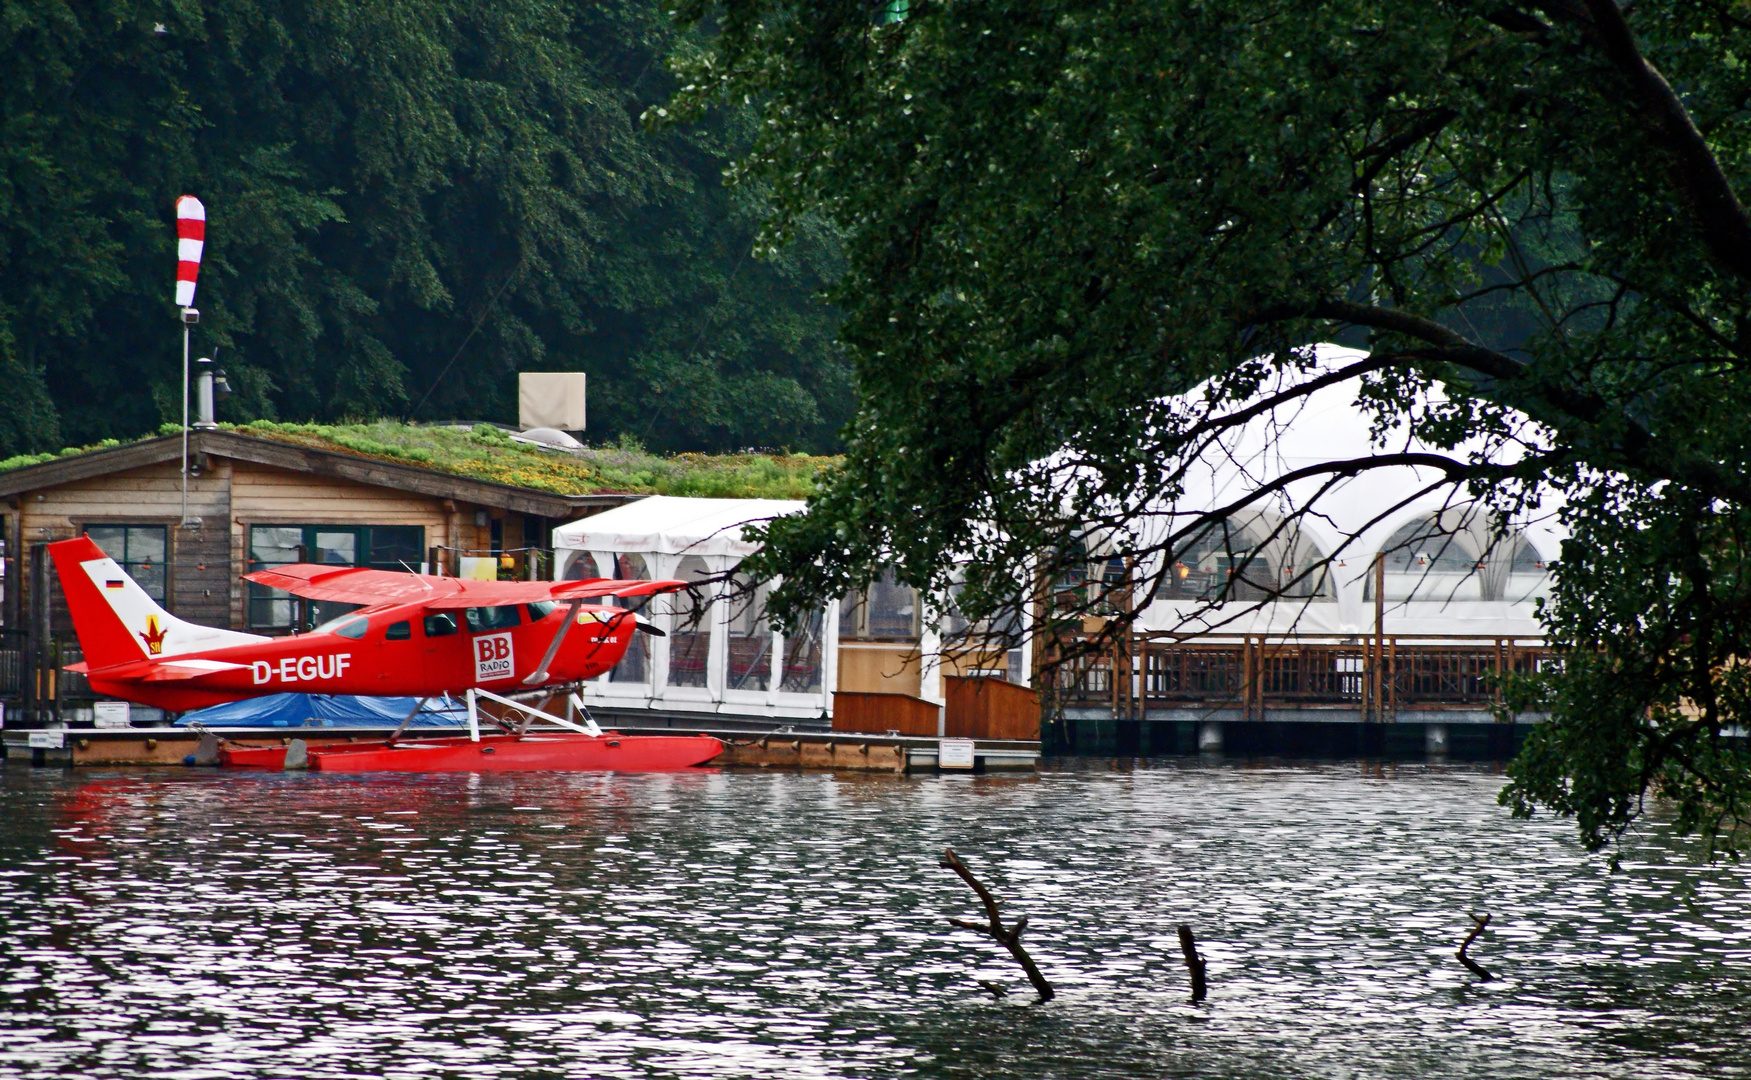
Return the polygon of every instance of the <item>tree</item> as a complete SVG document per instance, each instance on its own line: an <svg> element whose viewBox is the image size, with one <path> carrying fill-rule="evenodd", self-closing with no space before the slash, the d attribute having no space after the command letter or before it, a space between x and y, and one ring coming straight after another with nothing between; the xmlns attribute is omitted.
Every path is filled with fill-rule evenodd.
<svg viewBox="0 0 1751 1080"><path fill-rule="evenodd" d="M638 113L673 87L661 57L686 42L654 0L569 5L530 0L481 5L445 0L335 5L298 0L175 5L79 0L3 0L0 37L10 61L0 81L0 357L14 392L0 403L0 454L140 433L180 414L180 342L169 290L174 262L173 199L198 193L210 212L197 348L219 352L240 394L225 405L230 418L330 419L400 415L515 420L516 370L583 370L590 373L595 433L638 436L657 448L830 447L849 409L848 375L834 338L838 318L816 295L837 266L837 237L823 228L774 259L748 259L759 218L759 187L727 188L720 173L751 140L752 115L731 109L701 124L653 136L638 129Z"/></svg>
<svg viewBox="0 0 1751 1080"><path fill-rule="evenodd" d="M1074 561L1096 522L1121 555L1161 571L1209 518L1153 539L1123 529L1127 511L1175 495L1204 440L1232 426L1263 389L1289 403L1338 375L1362 378L1361 400L1383 425L1398 420L1437 450L1414 463L1507 514L1559 492L1570 532L1546 620L1567 669L1516 687L1519 705L1552 710L1512 769L1505 797L1522 814L1543 806L1575 817L1589 846L1608 845L1657 797L1674 800L1678 821L1732 850L1743 843L1751 758L1732 728L1751 723L1751 607L1743 543L1750 526L1751 225L1738 194L1751 178L1751 18L1738 3L1587 0L1416 0L1401 4L1079 0L725 1L708 12L720 30L710 51L683 64L682 107L749 98L765 102L763 134L745 169L777 185L769 241L782 242L805 214L824 213L847 233L847 271L835 288L858 391L847 459L803 515L774 523L752 570L786 576L771 602L781 614L863 583L885 562L914 584L941 591L968 575L959 604L970 617L992 612ZM1361 341L1368 355L1335 374L1307 362L1298 345L1334 339ZM1334 478L1407 463L1384 446L1376 457L1325 466ZM1208 408L1187 410L1175 396L1197 387Z"/></svg>

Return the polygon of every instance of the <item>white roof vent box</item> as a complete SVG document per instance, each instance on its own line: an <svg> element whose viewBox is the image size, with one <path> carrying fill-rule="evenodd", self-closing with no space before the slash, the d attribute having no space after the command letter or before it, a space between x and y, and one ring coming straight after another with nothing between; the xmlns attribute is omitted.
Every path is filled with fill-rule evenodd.
<svg viewBox="0 0 1751 1080"><path fill-rule="evenodd" d="M524 372L519 374L519 426L532 441L548 444L543 438L536 438L537 432L549 432L560 437L569 445L555 444L557 448L578 448L580 444L565 432L582 432L586 427L586 375L582 372Z"/></svg>

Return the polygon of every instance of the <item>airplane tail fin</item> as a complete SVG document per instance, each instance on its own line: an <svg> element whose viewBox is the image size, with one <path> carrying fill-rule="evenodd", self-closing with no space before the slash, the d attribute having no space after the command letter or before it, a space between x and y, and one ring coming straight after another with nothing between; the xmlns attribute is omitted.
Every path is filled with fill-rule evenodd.
<svg viewBox="0 0 1751 1080"><path fill-rule="evenodd" d="M112 559L86 536L48 544L87 666L93 669L170 655L187 650L199 629L167 613Z"/></svg>

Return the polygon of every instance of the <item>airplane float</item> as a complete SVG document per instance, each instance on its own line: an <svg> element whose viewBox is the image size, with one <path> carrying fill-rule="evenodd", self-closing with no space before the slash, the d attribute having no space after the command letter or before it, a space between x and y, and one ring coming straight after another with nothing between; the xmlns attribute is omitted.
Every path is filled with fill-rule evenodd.
<svg viewBox="0 0 1751 1080"><path fill-rule="evenodd" d="M82 536L48 545L85 659L67 668L84 674L98 693L176 711L283 692L414 697L421 701L387 740L309 748L308 767L329 771L501 771L514 769L641 770L686 768L720 754L723 744L707 736L629 736L601 732L573 693L583 724L532 708L510 696L599 676L619 662L636 632L660 633L628 609L591 602L645 596L686 588L685 582L615 580L499 582L330 565L292 564L246 574L244 579L307 599L364 605L303 634L276 638L187 623L165 611L89 537ZM402 740L402 733L429 698L461 693L468 705L469 736ZM522 711L526 719L500 735L481 735L479 697ZM221 757L238 766L281 767L286 750L227 750ZM529 731L534 719L545 719L563 731Z"/></svg>

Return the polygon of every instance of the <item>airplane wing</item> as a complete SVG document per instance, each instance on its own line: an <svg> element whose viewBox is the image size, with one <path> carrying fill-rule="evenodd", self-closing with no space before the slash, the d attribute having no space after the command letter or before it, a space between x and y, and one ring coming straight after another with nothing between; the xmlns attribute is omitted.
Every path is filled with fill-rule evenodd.
<svg viewBox="0 0 1751 1080"><path fill-rule="evenodd" d="M597 579L582 581L484 581L361 568L327 566L315 564L293 564L244 574L245 579L310 599L366 605L423 602L428 609L458 609L471 607L502 606L543 601L587 600L611 596L639 596L685 588L686 582Z"/></svg>
<svg viewBox="0 0 1751 1080"><path fill-rule="evenodd" d="M685 589L688 583L677 580L640 581L608 579L596 579L585 581L535 582L462 582L464 588L456 594L429 600L423 605L430 610L448 610L482 606L496 606L543 601L564 602L576 600L588 601L608 597L635 597Z"/></svg>
<svg viewBox="0 0 1751 1080"><path fill-rule="evenodd" d="M454 594L463 583L459 579L384 570L301 563L265 569L244 575L245 580L283 590L308 599L366 605L409 602Z"/></svg>

